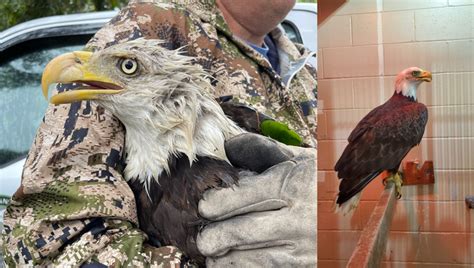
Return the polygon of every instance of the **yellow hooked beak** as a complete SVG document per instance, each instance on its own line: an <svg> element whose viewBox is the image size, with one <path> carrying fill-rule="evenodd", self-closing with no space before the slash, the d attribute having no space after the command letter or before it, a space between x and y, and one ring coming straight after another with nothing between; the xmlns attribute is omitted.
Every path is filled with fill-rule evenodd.
<svg viewBox="0 0 474 268"><path fill-rule="evenodd" d="M41 82L43 94L47 100L49 87L52 83L71 83L73 82L86 84L85 86L77 88L73 90L62 92L51 97L50 102L54 104L70 103L76 101L97 99L99 95L108 94L115 94L121 92L122 88L114 83L111 79L103 75L95 73L88 64L93 53L84 51L75 51L77 52L66 53L55 58L48 63L43 73Z"/></svg>
<svg viewBox="0 0 474 268"><path fill-rule="evenodd" d="M422 71L420 75L419 74L418 79L422 79L420 80L427 82L431 82L432 80L432 76L431 72L427 71Z"/></svg>

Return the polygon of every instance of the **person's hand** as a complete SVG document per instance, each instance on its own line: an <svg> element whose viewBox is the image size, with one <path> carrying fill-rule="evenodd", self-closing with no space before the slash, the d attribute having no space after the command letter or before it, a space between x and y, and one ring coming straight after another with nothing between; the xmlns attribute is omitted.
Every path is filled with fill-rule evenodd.
<svg viewBox="0 0 474 268"><path fill-rule="evenodd" d="M234 165L242 167L262 168L266 165L274 165L260 174L241 176L238 185L232 188L206 191L199 205L199 212L202 216L215 222L207 225L197 237L198 248L207 258L206 264L210 267L315 267L317 262L317 221L316 210L317 206L316 177L316 150L287 146L278 143L261 136L252 134L243 134L226 142L226 152L230 160Z"/></svg>

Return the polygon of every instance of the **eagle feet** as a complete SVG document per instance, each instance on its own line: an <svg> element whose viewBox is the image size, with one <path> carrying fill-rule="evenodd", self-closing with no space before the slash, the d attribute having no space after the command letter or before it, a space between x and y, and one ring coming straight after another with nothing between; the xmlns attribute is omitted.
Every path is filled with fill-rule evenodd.
<svg viewBox="0 0 474 268"><path fill-rule="evenodd" d="M384 186L386 186L388 182L393 182L395 185L396 195L397 199L401 199L402 195L401 193L401 189L403 184L403 180L402 175L404 175L400 172L397 172L397 173L389 175L389 176L384 178L383 181L382 180Z"/></svg>

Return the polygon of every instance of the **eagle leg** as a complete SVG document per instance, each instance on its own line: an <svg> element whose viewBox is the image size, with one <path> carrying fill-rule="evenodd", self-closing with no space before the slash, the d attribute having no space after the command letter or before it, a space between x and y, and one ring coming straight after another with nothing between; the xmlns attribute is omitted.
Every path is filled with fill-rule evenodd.
<svg viewBox="0 0 474 268"><path fill-rule="evenodd" d="M395 188L397 197L397 199L400 199L402 197L401 190L403 183L402 173L397 171L396 173L392 174L391 174L383 179L383 185L385 186L388 182L392 182L395 184Z"/></svg>

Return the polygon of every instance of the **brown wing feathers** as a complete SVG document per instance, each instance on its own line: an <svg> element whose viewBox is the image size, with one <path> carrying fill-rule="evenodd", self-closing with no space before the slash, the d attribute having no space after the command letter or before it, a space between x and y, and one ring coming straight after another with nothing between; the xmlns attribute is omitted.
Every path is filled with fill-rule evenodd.
<svg viewBox="0 0 474 268"><path fill-rule="evenodd" d="M401 95L396 94L384 104L374 109L359 122L348 138L349 143L335 166L338 176L341 180L337 202L340 205L362 190L368 183L385 170L397 170L402 160L413 146L417 145L421 140L427 120L427 112L426 108L423 104L415 102Z"/></svg>

